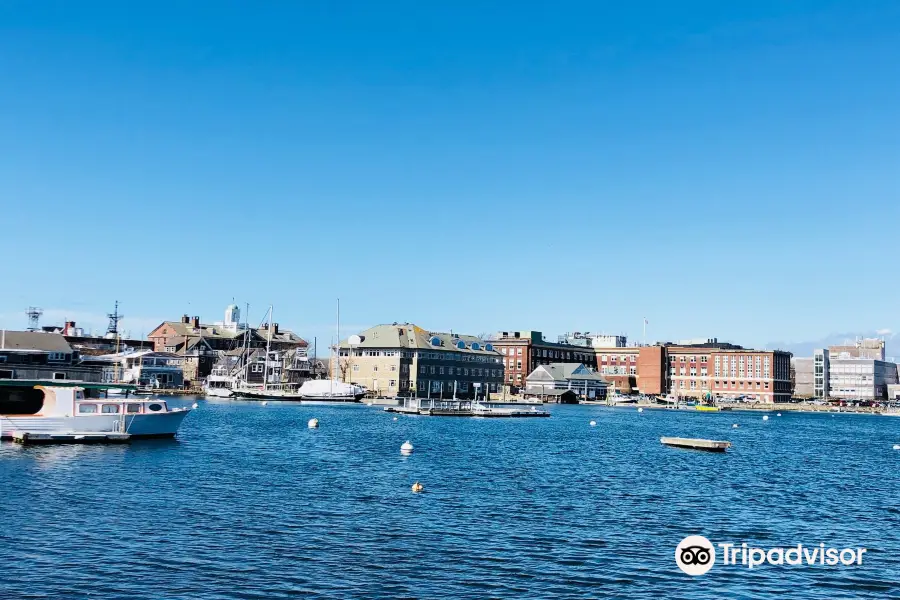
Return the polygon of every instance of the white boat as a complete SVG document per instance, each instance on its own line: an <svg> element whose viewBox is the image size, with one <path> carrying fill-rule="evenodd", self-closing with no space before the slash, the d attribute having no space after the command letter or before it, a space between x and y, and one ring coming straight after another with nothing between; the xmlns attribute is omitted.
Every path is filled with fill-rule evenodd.
<svg viewBox="0 0 900 600"><path fill-rule="evenodd" d="M363 398L365 394L365 390L359 385L351 384L329 379L306 380L299 388L299 394L302 400L335 401L356 402Z"/></svg>
<svg viewBox="0 0 900 600"><path fill-rule="evenodd" d="M46 385L37 385L20 401L15 413L0 415L0 439L11 439L16 432L55 434L84 433L128 433L134 438L150 438L173 437L191 409L185 408L170 409L165 401L157 399L131 399L85 398L83 388Z"/></svg>
<svg viewBox="0 0 900 600"><path fill-rule="evenodd" d="M235 381L234 377L229 374L227 368L223 367L215 367L205 381L204 388L204 395L211 397L230 397L234 395L234 389Z"/></svg>

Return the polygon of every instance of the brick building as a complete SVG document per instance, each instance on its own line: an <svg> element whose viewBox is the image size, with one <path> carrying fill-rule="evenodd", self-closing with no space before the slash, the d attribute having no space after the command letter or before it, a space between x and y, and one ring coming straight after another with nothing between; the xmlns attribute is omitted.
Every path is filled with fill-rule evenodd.
<svg viewBox="0 0 900 600"><path fill-rule="evenodd" d="M552 342L543 338L543 333L536 331L517 331L515 332L500 332L490 337L490 342L500 354L505 367L505 385L512 388L520 388L525 386L525 378L539 366L554 363L579 363L591 368L597 368L596 355L593 348L569 343Z"/></svg>
<svg viewBox="0 0 900 600"><path fill-rule="evenodd" d="M739 346L712 341L708 344L692 345L668 345L625 348L596 348L598 372L623 393L635 391L651 395L674 394L685 397L700 397L708 395L726 398L745 397L763 402L785 402L791 399L790 353L782 351L761 351L745 349Z"/></svg>

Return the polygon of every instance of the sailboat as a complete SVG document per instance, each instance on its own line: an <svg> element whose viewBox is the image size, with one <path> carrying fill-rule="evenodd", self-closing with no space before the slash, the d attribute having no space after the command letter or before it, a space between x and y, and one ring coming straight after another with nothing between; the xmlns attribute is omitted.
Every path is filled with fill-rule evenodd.
<svg viewBox="0 0 900 600"><path fill-rule="evenodd" d="M299 389L299 394L303 400L312 401L339 402L357 402L365 396L365 389L358 385L337 380L336 376L338 352L340 341L340 304L338 298L337 305L337 318L336 331L338 340L333 349L331 359L331 375L329 379L307 380Z"/></svg>
<svg viewBox="0 0 900 600"><path fill-rule="evenodd" d="M259 399L288 400L301 400L301 395L296 388L296 384L279 382L270 384L270 366L272 359L271 343L272 339L273 308L271 304L267 314L269 323L263 372L263 384L252 384L247 381L247 376L250 365L249 360L245 358L243 373L235 383L233 390L235 395L246 398ZM247 349L245 356L249 357L249 349Z"/></svg>

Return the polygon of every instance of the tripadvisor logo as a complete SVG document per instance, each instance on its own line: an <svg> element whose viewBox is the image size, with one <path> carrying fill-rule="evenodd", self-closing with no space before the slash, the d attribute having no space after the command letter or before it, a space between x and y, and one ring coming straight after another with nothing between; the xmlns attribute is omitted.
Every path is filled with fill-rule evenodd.
<svg viewBox="0 0 900 600"><path fill-rule="evenodd" d="M676 548L675 555L676 563L682 571L691 576L705 575L716 563L716 545L721 553L721 565L741 565L751 570L765 564L778 566L793 565L849 566L862 564L865 548L842 548L826 547L824 543L817 546L805 546L801 544L787 548L779 547L767 549L752 547L747 544L721 543L715 545L703 536L688 536L681 541Z"/></svg>
<svg viewBox="0 0 900 600"><path fill-rule="evenodd" d="M676 562L681 570L692 576L698 576L707 573L715 563L715 549L712 543L706 538L702 536L688 536L681 541L676 548L675 555Z"/></svg>

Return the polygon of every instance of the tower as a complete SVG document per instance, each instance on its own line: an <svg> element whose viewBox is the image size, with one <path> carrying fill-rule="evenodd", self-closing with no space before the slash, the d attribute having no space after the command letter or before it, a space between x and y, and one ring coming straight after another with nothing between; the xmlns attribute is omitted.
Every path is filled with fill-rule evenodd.
<svg viewBox="0 0 900 600"><path fill-rule="evenodd" d="M28 318L28 331L40 331L39 320L43 313L43 309L36 307L28 307L26 314Z"/></svg>

